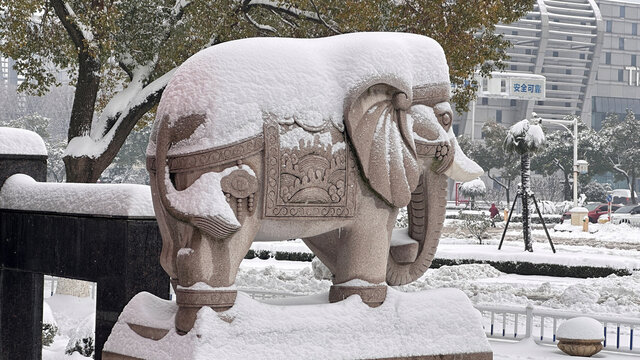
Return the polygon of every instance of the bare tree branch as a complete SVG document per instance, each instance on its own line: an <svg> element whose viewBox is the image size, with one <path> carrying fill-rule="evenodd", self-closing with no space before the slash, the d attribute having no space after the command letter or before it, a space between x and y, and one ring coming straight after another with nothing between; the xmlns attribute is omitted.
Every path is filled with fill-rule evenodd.
<svg viewBox="0 0 640 360"><path fill-rule="evenodd" d="M292 5L286 5L275 1L265 0L245 0L242 6L244 9L257 8L263 8L277 12L283 14L291 16L298 18L303 18L310 21L320 24L324 25L323 21L318 14L310 11L302 10L297 8Z"/></svg>
<svg viewBox="0 0 640 360"><path fill-rule="evenodd" d="M310 0L311 3L315 10L318 17L325 26L336 34L341 34L342 32L338 29L337 24L331 25L326 22L323 18L314 0Z"/></svg>
<svg viewBox="0 0 640 360"><path fill-rule="evenodd" d="M251 17L248 13L249 12L244 12L244 16L247 20L250 23L257 29L260 31L267 32L273 34L277 34L277 30L271 26L263 24L260 24Z"/></svg>

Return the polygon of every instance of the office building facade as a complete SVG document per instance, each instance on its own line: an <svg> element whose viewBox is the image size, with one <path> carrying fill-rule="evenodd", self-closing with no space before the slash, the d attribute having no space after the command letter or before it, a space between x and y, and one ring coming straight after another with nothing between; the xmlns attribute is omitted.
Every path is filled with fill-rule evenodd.
<svg viewBox="0 0 640 360"><path fill-rule="evenodd" d="M640 36L638 30L640 23L640 0L615 1L611 0L596 1L592 0L538 0L532 11L514 23L498 25L496 31L503 35L514 44L507 52L510 57L506 71L513 73L544 75L546 79L545 98L526 100L514 98L498 98L479 95L475 107L475 116L470 112L454 118L454 132L471 135L471 119L474 118L474 138L481 138L481 129L485 121L495 121L508 126L520 120L531 116L532 111L544 118L559 119L571 114L579 115L585 123L596 129L600 128L606 115L610 113L625 114L627 108L640 114Z"/></svg>

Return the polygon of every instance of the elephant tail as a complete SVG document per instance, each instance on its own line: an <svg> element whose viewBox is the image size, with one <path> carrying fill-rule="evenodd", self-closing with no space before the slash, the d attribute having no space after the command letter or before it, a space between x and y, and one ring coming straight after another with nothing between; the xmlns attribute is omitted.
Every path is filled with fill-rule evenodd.
<svg viewBox="0 0 640 360"><path fill-rule="evenodd" d="M387 265L387 283L394 286L403 285L415 281L423 275L432 263L439 241L446 213L447 175L435 173L428 165L420 178L417 189L412 192L410 203L407 207L409 220L408 235L409 239L398 240L393 238Z"/></svg>
<svg viewBox="0 0 640 360"><path fill-rule="evenodd" d="M240 229L240 224L224 217L216 215L202 215L190 214L183 207L189 207L189 197L181 196L186 194L181 191L176 190L168 172L167 155L171 145L190 136L197 127L204 122L204 116L200 117L192 114L191 119L179 119L178 125L183 128L169 130L169 117L164 117L161 121L157 134L156 147L156 187L158 190L158 196L164 209L173 217L180 221L188 223L194 226L215 240L223 240L231 236ZM179 209L170 199L170 193L173 200L187 204ZM200 201L200 199L192 200L195 201Z"/></svg>

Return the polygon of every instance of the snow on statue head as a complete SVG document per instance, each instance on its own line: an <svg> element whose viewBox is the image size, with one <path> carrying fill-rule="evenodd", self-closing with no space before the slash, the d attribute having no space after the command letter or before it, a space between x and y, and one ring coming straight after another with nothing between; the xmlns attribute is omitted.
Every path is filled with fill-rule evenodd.
<svg viewBox="0 0 640 360"><path fill-rule="evenodd" d="M182 332L190 331L199 308L207 305L220 312L233 306L237 292L232 289L238 267L253 241L301 238L334 274L329 300L334 302L358 293L365 303L375 307L385 300L387 283L392 285L407 284L422 275L432 262L445 214L447 176L463 182L479 176L483 170L463 154L452 131L448 69L442 48L432 39L419 35L396 33L358 33L319 39L256 38L227 42L202 51L187 60L177 71L163 93L147 152L154 204L163 239L162 266L171 277L177 297L176 328ZM390 239L399 207L409 206L410 225L405 239Z"/></svg>

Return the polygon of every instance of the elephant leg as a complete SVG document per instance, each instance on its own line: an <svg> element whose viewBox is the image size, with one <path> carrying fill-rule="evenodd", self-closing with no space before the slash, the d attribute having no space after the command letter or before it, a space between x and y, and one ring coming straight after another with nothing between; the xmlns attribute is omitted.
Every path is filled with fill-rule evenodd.
<svg viewBox="0 0 640 360"><path fill-rule="evenodd" d="M339 243L341 231L337 229L332 231L312 237L304 238L303 240L313 253L316 256L321 260L323 264L327 266L332 273L335 275L337 263L337 244Z"/></svg>
<svg viewBox="0 0 640 360"><path fill-rule="evenodd" d="M234 305L237 294L236 289L229 289L234 283L240 265L261 225L255 213L253 216L245 218L242 227L231 237L222 241L212 240L202 235L194 237L188 249L182 249L178 253L179 286L175 286L176 294L176 301L179 307L175 320L176 331L184 335L192 329L197 313L202 306L208 306L218 312L227 310Z"/></svg>
<svg viewBox="0 0 640 360"><path fill-rule="evenodd" d="M334 284L331 288L329 298L330 302L336 302L357 293L367 305L374 307L381 305L386 297L387 287L385 283L388 253L390 245L390 237L397 214L397 209L390 212L377 208L373 215L365 221L359 218L353 226L341 231L340 240L337 244L336 268L334 274Z"/></svg>

